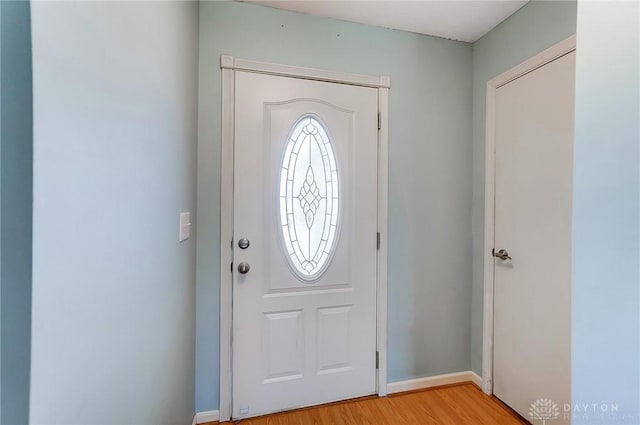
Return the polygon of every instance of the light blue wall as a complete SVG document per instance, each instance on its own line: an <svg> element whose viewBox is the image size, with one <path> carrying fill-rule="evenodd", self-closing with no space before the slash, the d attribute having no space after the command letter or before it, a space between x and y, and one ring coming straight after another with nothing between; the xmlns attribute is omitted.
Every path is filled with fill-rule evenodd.
<svg viewBox="0 0 640 425"><path fill-rule="evenodd" d="M43 2L32 2L34 121L33 325L32 330L31 422L37 424L188 424L193 419L195 338L195 239L178 244L178 212L196 208L198 4L191 2Z"/></svg>
<svg viewBox="0 0 640 425"><path fill-rule="evenodd" d="M0 109L0 260L0 341L0 424L26 424L28 420L31 324L32 198L32 158L33 150L30 4L26 2L0 2Z"/></svg>
<svg viewBox="0 0 640 425"><path fill-rule="evenodd" d="M471 235L471 48L469 44L272 9L243 3L205 2L201 5L200 28L200 82L198 168L198 213L199 217L197 291L197 347L196 410L201 411L218 408L219 330L219 219L221 81L219 55L228 54L242 58L356 73L391 76L390 110L389 207L389 381L468 370L470 366Z"/></svg>
<svg viewBox="0 0 640 425"><path fill-rule="evenodd" d="M482 354L483 283L484 215L485 115L486 87L487 81L560 41L575 33L576 23L576 1L532 1L499 25L473 45L473 150L472 173L473 185L472 218L473 251L472 258L471 345L471 365L474 372L481 374Z"/></svg>
<svg viewBox="0 0 640 425"><path fill-rule="evenodd" d="M2 156L1 151L1 142L2 120L2 101L1 103L2 95L2 57L1 53L2 49L1 45L2 43L2 7L0 2L0 186L1 184L1 160ZM2 315L1 276L2 267L1 266L1 260L0 262L0 425L2 422L2 368L1 364L2 360L1 337ZM1 213L0 215L0 240L1 238ZM0 195L0 210L2 205L1 196ZM1 242L0 244L0 258L1 256Z"/></svg>
<svg viewBox="0 0 640 425"><path fill-rule="evenodd" d="M576 114L574 159L573 248L572 395L573 403L618 404L618 413L614 416L603 415L589 410L574 421L575 424L601 424L605 423L640 424L640 23L640 6L638 2L581 2L578 7L576 77Z"/></svg>

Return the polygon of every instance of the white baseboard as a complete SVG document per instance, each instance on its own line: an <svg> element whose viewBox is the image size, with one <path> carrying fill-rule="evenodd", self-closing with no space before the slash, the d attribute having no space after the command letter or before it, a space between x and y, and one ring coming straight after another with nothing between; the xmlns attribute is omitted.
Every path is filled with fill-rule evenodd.
<svg viewBox="0 0 640 425"><path fill-rule="evenodd" d="M214 410L210 411L197 412L194 417L193 424L201 424L218 421L219 419L219 410Z"/></svg>
<svg viewBox="0 0 640 425"><path fill-rule="evenodd" d="M481 377L477 374L475 372L471 371L472 378L472 382L482 390L483 387L482 382L482 377Z"/></svg>
<svg viewBox="0 0 640 425"><path fill-rule="evenodd" d="M389 394L433 387L451 384L467 382L472 382L480 387L481 387L481 379L478 375L471 371L460 372L440 375L429 377L400 381L387 384L387 389Z"/></svg>

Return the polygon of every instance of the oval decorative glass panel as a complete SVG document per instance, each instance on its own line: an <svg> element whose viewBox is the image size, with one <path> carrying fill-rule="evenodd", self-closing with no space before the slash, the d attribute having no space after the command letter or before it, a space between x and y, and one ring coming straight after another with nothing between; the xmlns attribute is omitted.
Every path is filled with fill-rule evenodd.
<svg viewBox="0 0 640 425"><path fill-rule="evenodd" d="M280 186L279 194L280 200L280 221L286 254L290 264L298 276L305 280L313 280L319 277L327 267L335 249L339 219L339 204L340 200L338 174L336 161L331 140L325 127L315 115L305 115L296 122L291 130L281 165Z"/></svg>

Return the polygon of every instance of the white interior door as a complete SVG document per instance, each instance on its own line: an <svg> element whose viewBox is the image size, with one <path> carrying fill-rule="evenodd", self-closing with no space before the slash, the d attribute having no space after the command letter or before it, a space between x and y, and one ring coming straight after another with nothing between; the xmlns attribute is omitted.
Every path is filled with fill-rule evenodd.
<svg viewBox="0 0 640 425"><path fill-rule="evenodd" d="M241 418L370 394L376 392L377 149L378 89L245 72L236 72L234 174L233 314L232 375L233 386L232 417Z"/></svg>
<svg viewBox="0 0 640 425"><path fill-rule="evenodd" d="M511 259L495 258L494 339L494 394L532 423L542 423L542 419L554 419L554 424L571 422L563 411L564 403L570 403L571 349L571 242L575 52L572 52L497 89L495 108L496 171L495 226L495 251L506 250ZM558 416L553 409L546 410L539 399L548 399L557 406Z"/></svg>

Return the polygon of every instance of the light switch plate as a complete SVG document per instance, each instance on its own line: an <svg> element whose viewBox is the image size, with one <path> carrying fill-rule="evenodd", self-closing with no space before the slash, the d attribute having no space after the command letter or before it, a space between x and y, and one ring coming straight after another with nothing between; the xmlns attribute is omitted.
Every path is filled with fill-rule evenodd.
<svg viewBox="0 0 640 425"><path fill-rule="evenodd" d="M179 215L179 242L182 242L190 237L191 225L190 216L190 212L181 212Z"/></svg>

